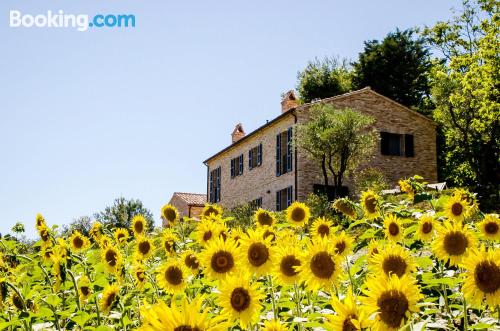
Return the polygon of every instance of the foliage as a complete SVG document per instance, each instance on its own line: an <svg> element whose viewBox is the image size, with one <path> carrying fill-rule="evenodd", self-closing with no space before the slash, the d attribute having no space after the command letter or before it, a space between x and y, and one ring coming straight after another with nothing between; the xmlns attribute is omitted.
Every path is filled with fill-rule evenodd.
<svg viewBox="0 0 500 331"><path fill-rule="evenodd" d="M353 176L355 189L354 195L359 197L362 191L371 190L375 191L377 193L389 187L388 181L382 171L377 168L371 167L367 167L355 172Z"/></svg>
<svg viewBox="0 0 500 331"><path fill-rule="evenodd" d="M23 223L19 222L18 222L12 227L12 231L15 233L20 234L18 233L23 233L25 232L25 228Z"/></svg>
<svg viewBox="0 0 500 331"><path fill-rule="evenodd" d="M228 221L228 225L232 227L238 227L244 229L250 226L253 222L253 216L256 209L253 205L247 203L235 207L227 211L227 215L232 219Z"/></svg>
<svg viewBox="0 0 500 331"><path fill-rule="evenodd" d="M92 223L92 219L88 216L83 216L75 219L69 224L67 225L63 225L61 229L61 234L64 236L70 236L74 231L78 231L86 236L88 236Z"/></svg>
<svg viewBox="0 0 500 331"><path fill-rule="evenodd" d="M148 209L144 207L142 202L137 199L132 199L128 200L123 197L115 198L113 205L106 207L104 211L95 214L96 220L107 226L116 227L123 227L128 228L130 227L132 218L136 215L141 215L146 218L148 231L152 230L154 226L154 221L152 213Z"/></svg>
<svg viewBox="0 0 500 331"><path fill-rule="evenodd" d="M170 228L136 237L132 235L121 241L111 235L115 228L104 228L101 234L95 233L89 238L58 236L52 231L47 237L44 232L48 227L44 222L36 227L42 237L33 246L40 250L26 251L21 243L11 236L0 239L0 329L15 330L49 329L66 330L150 330L152 324L174 330L211 329L257 330L275 320L291 330L340 330L349 323L357 323L364 330L388 330L386 323L404 329L406 324L417 330L431 325L435 328L449 330L498 329L500 325L496 313L500 290L491 272L499 268L499 232L487 233L500 223L497 214L483 215L466 190L449 190L444 193L429 191L432 199L423 207L399 196L389 202L376 196L381 215L371 220L362 214L361 202L352 204L359 211L347 222L334 223L327 199L311 195L307 202L311 205L295 204L296 211L290 210L278 214L277 223L270 228L254 222L244 231L227 225L232 217L212 214L200 220L186 219L173 223ZM244 277L215 278L209 268L234 267L233 273ZM390 293L405 299L389 314L382 313L390 301L383 293ZM240 288L248 289L240 299L246 301L246 294L255 300L248 306L233 298ZM283 268L283 260L300 262L295 275ZM137 255L145 241L154 248L147 254ZM297 227L297 220L310 212L303 208L310 208L312 217ZM232 264L226 264L220 249L234 256ZM249 309L243 315L228 311L233 303L239 309ZM234 212L233 216L248 217L249 208L242 215ZM107 245L97 236L109 236ZM80 244L88 240L90 244L82 249ZM462 253L463 237L467 246ZM120 267L109 271L110 264ZM259 264L266 258L272 263ZM417 177L407 182L421 182ZM167 277L167 270L175 270Z"/></svg>
<svg viewBox="0 0 500 331"><path fill-rule="evenodd" d="M337 216L337 214L332 207L331 202L325 194L319 194L309 193L306 200L306 203L309 207L311 211L311 217L314 219L320 217L325 217L331 219L335 219Z"/></svg>
<svg viewBox="0 0 500 331"><path fill-rule="evenodd" d="M371 153L375 145L375 133L370 129L370 125L374 122L373 118L355 111L349 108L337 109L329 104L316 104L311 107L310 114L311 118L307 123L298 125L295 143L306 151L321 167L325 187L329 186L331 176L338 197L344 175L354 171L360 163L365 161Z"/></svg>
<svg viewBox="0 0 500 331"><path fill-rule="evenodd" d="M351 91L351 68L346 59L340 60L332 56L321 61L317 58L309 63L304 70L298 73L297 90L299 93L302 102L310 102L315 99L322 99L345 93Z"/></svg>
<svg viewBox="0 0 500 331"><path fill-rule="evenodd" d="M406 106L414 108L424 113L429 113L431 106L429 102L430 87L428 76L431 66L430 54L422 38L415 38L415 31L410 29L402 31L398 30L391 32L381 41L376 40L366 41L363 52L359 54L358 60L354 63L353 86L357 89L369 86L378 92Z"/></svg>
<svg viewBox="0 0 500 331"><path fill-rule="evenodd" d="M483 199L483 206L488 200L489 195L497 196L492 200L495 205L500 201L499 193L500 171L500 128L499 124L500 114L500 25L499 2L492 0L479 0L475 2L466 0L462 11L450 21L438 23L425 29L424 34L430 44L440 51L446 60L436 64L432 72L432 97L435 104L434 119L440 124L444 137L444 174L449 182L458 185L476 186Z"/></svg>

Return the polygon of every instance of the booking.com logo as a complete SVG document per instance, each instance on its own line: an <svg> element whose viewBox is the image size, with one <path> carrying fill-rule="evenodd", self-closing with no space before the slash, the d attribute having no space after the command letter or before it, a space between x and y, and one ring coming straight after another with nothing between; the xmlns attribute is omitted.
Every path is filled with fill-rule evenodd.
<svg viewBox="0 0 500 331"><path fill-rule="evenodd" d="M23 14L18 10L10 10L10 27L23 27L30 28L34 27L41 28L75 28L76 30L81 32L86 31L90 28L128 28L135 27L136 22L135 15L127 14L98 14L91 16L84 14L67 14L60 10L56 13L48 10L46 14L31 15L29 14Z"/></svg>

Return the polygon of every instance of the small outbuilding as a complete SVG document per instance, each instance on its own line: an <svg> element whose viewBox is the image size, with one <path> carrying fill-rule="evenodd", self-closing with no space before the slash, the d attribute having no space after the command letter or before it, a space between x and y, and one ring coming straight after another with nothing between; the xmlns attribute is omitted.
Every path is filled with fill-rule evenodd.
<svg viewBox="0 0 500 331"><path fill-rule="evenodd" d="M180 218L187 217L198 218L202 211L207 201L207 197L206 194L192 193L174 192L169 202L172 205L176 207L179 213ZM163 225L165 227L165 221Z"/></svg>

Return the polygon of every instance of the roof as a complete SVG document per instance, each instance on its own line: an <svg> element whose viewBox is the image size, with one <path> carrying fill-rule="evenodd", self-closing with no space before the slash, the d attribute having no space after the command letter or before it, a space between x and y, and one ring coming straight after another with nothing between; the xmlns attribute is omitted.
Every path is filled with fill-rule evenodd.
<svg viewBox="0 0 500 331"><path fill-rule="evenodd" d="M174 192L172 198L176 196L177 197L178 197L182 200L188 205L193 205L202 206L207 202L207 198L206 194L194 193L193 193Z"/></svg>
<svg viewBox="0 0 500 331"><path fill-rule="evenodd" d="M291 108L291 109L283 113L272 120L261 126L245 136L213 155L206 159L203 163L205 164L212 159L229 150L238 145L262 130L276 122L284 118L293 113L297 110L301 110L309 107L314 104L332 101L349 97L358 94L369 92L390 102L394 104L403 110L411 113L424 119L428 121L435 126L438 126L432 119L413 110L373 90L369 86L361 89L349 92L339 95L327 98L321 99L321 100L303 104L295 108Z"/></svg>

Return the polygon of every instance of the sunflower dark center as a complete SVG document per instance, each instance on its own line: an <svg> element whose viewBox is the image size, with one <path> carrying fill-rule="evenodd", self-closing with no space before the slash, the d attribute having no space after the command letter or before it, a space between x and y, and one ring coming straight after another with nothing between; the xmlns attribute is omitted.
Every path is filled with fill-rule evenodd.
<svg viewBox="0 0 500 331"><path fill-rule="evenodd" d="M175 266L171 266L166 269L165 274L165 278L168 282L169 283L173 285L178 285L182 282L183 278L182 271L179 267Z"/></svg>
<svg viewBox="0 0 500 331"><path fill-rule="evenodd" d="M260 243L255 243L251 244L248 250L248 259L250 263L251 264L256 267L258 267L262 265L268 261L269 257L269 250L264 244Z"/></svg>
<svg viewBox="0 0 500 331"><path fill-rule="evenodd" d="M326 279L330 278L334 273L336 268L335 263L328 252L323 251L315 254L312 258L310 264L310 268L314 275L319 278Z"/></svg>
<svg viewBox="0 0 500 331"><path fill-rule="evenodd" d="M116 266L117 262L117 253L113 250L108 250L105 255L106 263L112 267Z"/></svg>
<svg viewBox="0 0 500 331"><path fill-rule="evenodd" d="M121 233L120 232L117 236L118 241L123 241L121 240L125 238L125 234Z"/></svg>
<svg viewBox="0 0 500 331"><path fill-rule="evenodd" d="M444 241L444 248L446 252L450 255L462 255L465 251L468 246L468 241L466 237L462 232L456 231L452 231L445 236Z"/></svg>
<svg viewBox="0 0 500 331"><path fill-rule="evenodd" d="M164 215L165 219L171 222L175 221L176 217L176 213L174 209L170 208L168 208L164 211Z"/></svg>
<svg viewBox="0 0 500 331"><path fill-rule="evenodd" d="M143 223L140 221L136 221L134 225L134 228L137 233L142 233L144 228Z"/></svg>
<svg viewBox="0 0 500 331"><path fill-rule="evenodd" d="M400 256L396 255L390 255L384 259L382 263L382 267L384 271L387 275L394 274L400 277L404 275L406 271L407 265L407 264L404 259Z"/></svg>
<svg viewBox="0 0 500 331"><path fill-rule="evenodd" d="M88 296L90 293L90 288L87 286L82 286L81 285L80 290L83 296Z"/></svg>
<svg viewBox="0 0 500 331"><path fill-rule="evenodd" d="M206 241L210 240L212 237L212 232L209 230L205 232L203 236L203 240Z"/></svg>
<svg viewBox="0 0 500 331"><path fill-rule="evenodd" d="M359 317L355 316L357 315L351 314L345 318L343 324L342 331L357 331L358 329L352 322L351 320L353 319L357 319Z"/></svg>
<svg viewBox="0 0 500 331"><path fill-rule="evenodd" d="M19 310L23 309L23 306L21 298L17 295L15 295L12 297L12 301L15 307Z"/></svg>
<svg viewBox="0 0 500 331"><path fill-rule="evenodd" d="M298 274L298 271L295 270L295 267L297 267L301 265L301 263L299 259L297 259L297 257L293 255L288 255L283 257L280 263L280 269L281 273L289 277L292 277Z"/></svg>
<svg viewBox="0 0 500 331"><path fill-rule="evenodd" d="M390 224L388 229L391 236L397 236L399 233L400 232L399 227L396 223L392 222Z"/></svg>
<svg viewBox="0 0 500 331"><path fill-rule="evenodd" d="M110 293L106 299L106 307L111 307L113 304L117 296L117 294L115 293Z"/></svg>
<svg viewBox="0 0 500 331"><path fill-rule="evenodd" d="M406 297L402 292L395 290L389 290L382 293L377 302L380 312L379 317L384 323L390 327L398 329L401 325L401 323L408 309L409 305L408 299Z"/></svg>
<svg viewBox="0 0 500 331"><path fill-rule="evenodd" d="M174 252L173 251L173 245L174 247L173 243L167 240L165 240L164 245L166 251L170 253Z"/></svg>
<svg viewBox="0 0 500 331"><path fill-rule="evenodd" d="M199 264L196 258L196 257L191 254L190 254L186 256L184 261L186 265L187 266L191 269L197 269L199 268Z"/></svg>
<svg viewBox="0 0 500 331"><path fill-rule="evenodd" d="M369 213L375 213L376 211L377 204L377 200L372 196L368 196L365 200L365 206L366 208Z"/></svg>
<svg viewBox="0 0 500 331"><path fill-rule="evenodd" d="M496 292L500 287L500 269L498 265L493 262L485 260L479 263L476 267L474 271L474 276L475 282L477 286L482 292L490 294Z"/></svg>
<svg viewBox="0 0 500 331"><path fill-rule="evenodd" d="M377 247L374 247L372 250L371 254L372 256L378 254L379 252Z"/></svg>
<svg viewBox="0 0 500 331"><path fill-rule="evenodd" d="M151 243L150 245L149 241L143 241L139 243L139 250L141 253L141 254L145 255L149 253L151 249Z"/></svg>
<svg viewBox="0 0 500 331"><path fill-rule="evenodd" d="M141 282L144 281L145 277L145 275L143 271L138 271L137 273L136 271L136 275L137 279Z"/></svg>
<svg viewBox="0 0 500 331"><path fill-rule="evenodd" d="M213 213L214 215L218 215L218 211L213 207L211 207L211 206L207 208L204 214L206 216L208 216Z"/></svg>
<svg viewBox="0 0 500 331"><path fill-rule="evenodd" d="M271 242L274 242L276 238L276 237L275 233L269 230L266 230L263 235L263 239L268 239L266 238L271 237Z"/></svg>
<svg viewBox="0 0 500 331"><path fill-rule="evenodd" d="M491 235L496 234L498 233L499 229L499 227L497 223L495 222L488 222L485 226L485 232Z"/></svg>
<svg viewBox="0 0 500 331"><path fill-rule="evenodd" d="M462 214L463 210L462 204L457 202L453 204L451 208L452 214L456 216L460 216Z"/></svg>
<svg viewBox="0 0 500 331"><path fill-rule="evenodd" d="M236 310L237 312L241 312L247 309L250 305L251 298L247 290L243 288L239 287L233 290L231 296L231 304L232 308Z"/></svg>
<svg viewBox="0 0 500 331"><path fill-rule="evenodd" d="M84 243L81 237L80 236L76 236L73 240L73 244L75 248L79 249L82 248L82 247Z"/></svg>
<svg viewBox="0 0 500 331"><path fill-rule="evenodd" d="M291 220L298 223L304 221L306 214L304 209L300 207L297 207L293 209L291 215Z"/></svg>
<svg viewBox="0 0 500 331"><path fill-rule="evenodd" d="M341 212L345 214L345 215L352 216L355 214L355 210L347 203L342 201L340 201L336 204L336 208Z"/></svg>
<svg viewBox="0 0 500 331"><path fill-rule="evenodd" d="M219 251L214 254L213 255L211 259L211 266L214 271L218 273L226 273L233 269L234 265L234 259L230 252L224 251Z"/></svg>
<svg viewBox="0 0 500 331"><path fill-rule="evenodd" d="M432 223L430 222L425 222L424 224L423 222L422 229L422 233L427 234L431 232L433 227L432 228Z"/></svg>
<svg viewBox="0 0 500 331"><path fill-rule="evenodd" d="M49 238L49 234L47 230L42 230L40 236L41 234L41 237L44 242L48 240Z"/></svg>
<svg viewBox="0 0 500 331"><path fill-rule="evenodd" d="M267 212L263 212L259 214L258 219L259 224L263 226L268 226L272 225L273 221L272 216Z"/></svg>
<svg viewBox="0 0 500 331"><path fill-rule="evenodd" d="M199 331L201 330L197 327L193 327L188 325L182 325L175 328L174 327L174 331Z"/></svg>
<svg viewBox="0 0 500 331"><path fill-rule="evenodd" d="M227 234L224 230L220 232L219 236L220 236L225 242L228 236Z"/></svg>
<svg viewBox="0 0 500 331"><path fill-rule="evenodd" d="M344 240L337 242L335 245L335 249L337 254L342 254L344 251L346 247L346 242Z"/></svg>
<svg viewBox="0 0 500 331"><path fill-rule="evenodd" d="M330 234L330 227L326 224L322 224L320 225L319 225L317 230L318 234L322 237L326 236Z"/></svg>

